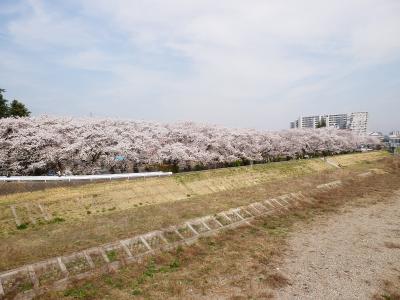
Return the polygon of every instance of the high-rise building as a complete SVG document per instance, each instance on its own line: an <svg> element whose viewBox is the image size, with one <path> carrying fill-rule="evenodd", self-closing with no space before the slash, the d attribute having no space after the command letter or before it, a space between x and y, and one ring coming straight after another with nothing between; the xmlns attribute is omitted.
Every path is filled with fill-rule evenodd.
<svg viewBox="0 0 400 300"><path fill-rule="evenodd" d="M359 134L365 134L367 130L368 114L367 112L353 112L355 113L351 113L349 119L348 126L347 128Z"/></svg>
<svg viewBox="0 0 400 300"><path fill-rule="evenodd" d="M332 115L328 115L324 116L326 120L326 126L329 127L334 127L340 129L345 129L347 128L348 120L348 115L346 114L334 114Z"/></svg>
<svg viewBox="0 0 400 300"><path fill-rule="evenodd" d="M348 114L333 114L310 116L302 116L290 123L290 128L316 128L320 126L325 123L325 127L334 127L340 129L348 129L353 131L359 134L365 134L367 129L368 113L366 112L355 112Z"/></svg>

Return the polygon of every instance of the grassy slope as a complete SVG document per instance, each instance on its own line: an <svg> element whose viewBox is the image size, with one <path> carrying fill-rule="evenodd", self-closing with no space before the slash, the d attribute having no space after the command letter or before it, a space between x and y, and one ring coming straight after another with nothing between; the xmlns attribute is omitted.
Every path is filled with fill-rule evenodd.
<svg viewBox="0 0 400 300"><path fill-rule="evenodd" d="M335 158L348 161L343 170L338 170L318 159L283 162L247 167L231 168L179 174L169 178L161 178L142 180L101 183L50 189L28 193L18 193L0 197L0 270L45 258L82 249L180 222L186 219L216 212L248 203L270 196L282 193L308 189L309 185L345 175L355 170L371 168L378 159L387 156L384 152L347 155ZM53 220L48 222L38 217L36 225L30 224L24 230L17 230L9 205L15 205L22 222L30 222L28 207L33 217L40 215L35 206L39 202L53 215Z"/></svg>
<svg viewBox="0 0 400 300"><path fill-rule="evenodd" d="M287 284L287 280L277 268L279 261L286 250L286 241L288 234L311 223L316 216L326 216L333 213L339 213L345 205L358 206L366 206L388 199L394 190L400 189L400 161L397 161L397 168L393 168L390 164L378 163L374 166L385 170L390 173L372 175L367 177L353 176L342 177L345 186L327 191L321 191L307 194L316 201L312 204L305 204L281 215L260 218L254 221L251 227L247 226L213 237L203 238L193 246L181 248L149 258L140 263L124 268L115 274L109 274L74 283L65 291L49 293L39 298L44 299L159 299L269 299L273 298L273 291ZM389 286L383 295L399 295L394 286ZM376 299L390 299L379 295ZM358 172L363 169L359 165Z"/></svg>

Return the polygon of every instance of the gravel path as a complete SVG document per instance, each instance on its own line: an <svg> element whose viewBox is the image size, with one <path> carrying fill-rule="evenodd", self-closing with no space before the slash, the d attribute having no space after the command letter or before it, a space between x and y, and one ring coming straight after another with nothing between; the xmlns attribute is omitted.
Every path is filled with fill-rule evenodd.
<svg viewBox="0 0 400 300"><path fill-rule="evenodd" d="M348 207L343 214L334 215L325 220L321 219L313 223L312 227L296 230L289 239L289 251L280 268L280 272L289 279L290 285L276 291L276 299L370 299L373 295L381 290L382 280L400 277L400 192L397 192L393 198L387 201L365 207Z"/></svg>

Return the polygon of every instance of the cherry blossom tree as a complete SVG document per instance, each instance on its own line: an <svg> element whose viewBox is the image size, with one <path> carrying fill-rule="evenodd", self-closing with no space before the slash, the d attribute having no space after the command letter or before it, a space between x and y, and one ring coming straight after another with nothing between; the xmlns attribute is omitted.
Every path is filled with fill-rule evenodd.
<svg viewBox="0 0 400 300"><path fill-rule="evenodd" d="M29 118L0 118L0 170L21 175L36 174L46 174L49 170L53 170L75 174L90 174L104 172L153 170L160 169L189 170L195 168L210 168L257 162L267 162L276 160L300 158L357 151L362 144L378 145L379 141L369 137L355 135L350 131L331 128L286 130L275 132L250 129L233 129L212 125L187 122L164 124L153 122L87 118L66 118L42 116Z"/></svg>

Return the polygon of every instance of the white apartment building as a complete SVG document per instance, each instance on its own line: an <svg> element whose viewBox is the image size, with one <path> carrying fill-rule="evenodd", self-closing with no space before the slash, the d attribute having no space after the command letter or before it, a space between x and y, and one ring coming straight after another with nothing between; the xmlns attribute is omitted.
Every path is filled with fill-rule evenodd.
<svg viewBox="0 0 400 300"><path fill-rule="evenodd" d="M359 134L366 134L367 128L368 116L368 112L355 112L348 114L330 114L324 115L306 116L302 116L290 123L290 128L317 128L319 124L325 121L326 127L334 127L340 129L348 129L353 131Z"/></svg>
<svg viewBox="0 0 400 300"><path fill-rule="evenodd" d="M328 127L334 127L340 129L346 129L348 125L349 119L347 114L335 114L331 115L328 115L324 116L325 118L327 128Z"/></svg>
<svg viewBox="0 0 400 300"><path fill-rule="evenodd" d="M348 129L349 129L359 134L365 134L367 130L368 114L367 112L356 112L350 114L350 118L348 124Z"/></svg>
<svg viewBox="0 0 400 300"><path fill-rule="evenodd" d="M309 116L307 117L300 117L296 120L292 122L291 123L291 127L289 128L317 128L318 124L322 121L322 116Z"/></svg>

